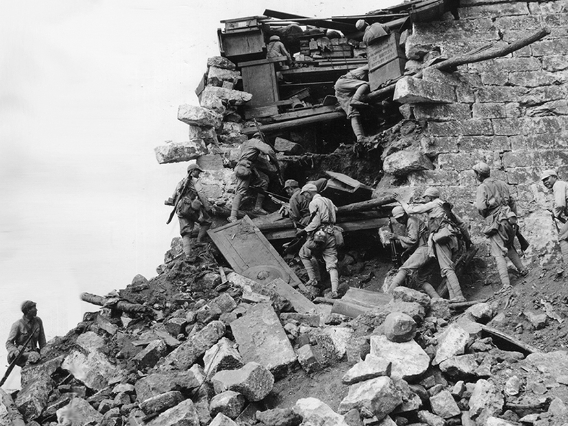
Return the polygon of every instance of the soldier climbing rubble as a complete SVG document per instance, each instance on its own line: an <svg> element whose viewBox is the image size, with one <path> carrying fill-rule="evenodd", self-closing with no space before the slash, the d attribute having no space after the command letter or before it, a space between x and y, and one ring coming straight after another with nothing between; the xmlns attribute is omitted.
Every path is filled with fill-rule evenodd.
<svg viewBox="0 0 568 426"><path fill-rule="evenodd" d="M193 163L188 166L187 171L188 175L179 182L174 192L173 196L165 201L166 205L175 206L174 210L178 217L182 241L183 251L188 258L191 257L192 250L191 241L191 234L195 226L195 222L199 224L199 231L196 243L200 244L202 243L207 231L211 226L210 214L215 214L214 206L209 203L206 196L196 189L195 183L203 171L198 165Z"/></svg>
<svg viewBox="0 0 568 426"><path fill-rule="evenodd" d="M428 240L428 253L430 257L436 257L440 267L441 275L447 279L447 284L451 301L465 301L460 284L454 269L455 266L452 258L459 250L460 246L460 242L463 238L467 249L471 246L471 240L465 224L452 210L451 204L441 199L439 189L432 187L428 187L423 194L424 204L410 205L402 200L398 194L396 197L404 210L408 214L415 214L426 213L428 216L428 227L430 234Z"/></svg>
<svg viewBox="0 0 568 426"><path fill-rule="evenodd" d="M317 286L321 280L317 258L322 256L326 266L326 270L329 272L331 284L331 298L338 298L339 275L337 268L337 247L342 245L343 241L342 236L335 225L337 208L332 201L318 194L316 185L309 183L302 188L300 194L305 200L309 202L310 221L305 228L297 232L298 237L307 235L308 239L301 249L299 255L305 268L309 278L308 285Z"/></svg>
<svg viewBox="0 0 568 426"><path fill-rule="evenodd" d="M441 298L433 287L427 280L431 273L431 268L433 259L429 256L429 251L428 242L429 238L428 225L421 215L414 214L412 215L407 214L401 206L395 206L392 211L392 215L396 221L404 225L405 229L406 235L397 235L393 233L386 233L386 238L397 240L410 255L401 267L389 286L388 291L390 293L397 287L403 284L406 278L409 274L413 274L417 285L423 289L431 298Z"/></svg>
<svg viewBox="0 0 568 426"><path fill-rule="evenodd" d="M495 259L499 275L503 286L500 291L505 291L511 288L505 256L509 258L522 276L528 275L528 271L523 264L513 244L514 238L518 235L517 214L516 204L506 183L500 180L490 177L490 168L485 162L479 162L472 167L480 184L477 189L475 205L479 213L485 220L484 234L489 238L491 252Z"/></svg>
<svg viewBox="0 0 568 426"><path fill-rule="evenodd" d="M37 363L40 359L40 351L46 344L46 339L42 321L37 315L37 307L35 302L26 299L21 306L21 310L23 313L23 317L14 323L11 328L6 344L6 348L8 352L8 363L15 362L19 366L24 366L26 362Z"/></svg>
<svg viewBox="0 0 568 426"><path fill-rule="evenodd" d="M238 162L234 169L235 178L237 179L237 184L236 193L233 199L231 211L228 221L234 223L237 219L237 214L241 204L242 198L246 195L249 188L257 190L256 204L253 213L264 215L268 213L262 208L263 201L271 179L280 180L280 171L275 151L271 146L259 139L258 140L255 136L241 145L241 151Z"/></svg>
<svg viewBox="0 0 568 426"><path fill-rule="evenodd" d="M541 181L546 188L553 191L553 196L554 200L553 204L552 215L558 234L558 238L563 260L564 266L565 267L558 270L558 274L563 274L568 266L568 201L568 182L559 179L556 171L551 169L543 171L541 175ZM560 221L561 226L557 225Z"/></svg>

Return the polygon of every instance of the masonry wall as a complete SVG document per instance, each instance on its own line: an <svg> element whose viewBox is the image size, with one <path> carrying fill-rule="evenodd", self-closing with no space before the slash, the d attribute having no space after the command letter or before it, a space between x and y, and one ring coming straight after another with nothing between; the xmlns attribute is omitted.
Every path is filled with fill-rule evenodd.
<svg viewBox="0 0 568 426"><path fill-rule="evenodd" d="M547 209L552 199L539 181L540 171L555 167L563 178L568 178L568 103L566 99L568 67L568 1L532 2L462 0L457 21L448 13L443 21L415 24L406 45L407 57L412 60L420 60L424 53L439 48L443 56L451 57L490 45L500 46L523 38L545 26L552 31L547 37L506 57L462 66L455 73L446 73L435 70L424 72L423 81L439 83L439 103L410 103L414 118L425 121L426 127L419 149L433 161L435 169L411 173L408 177L410 184L420 186L435 185L443 187L442 192L472 224L474 238L485 248L486 242L481 232L481 218L470 203L474 200L477 183L471 168L478 160L486 161L493 169L492 175L509 183L519 205L523 228L533 246L527 253L542 263L549 261L556 252L556 230Z"/></svg>

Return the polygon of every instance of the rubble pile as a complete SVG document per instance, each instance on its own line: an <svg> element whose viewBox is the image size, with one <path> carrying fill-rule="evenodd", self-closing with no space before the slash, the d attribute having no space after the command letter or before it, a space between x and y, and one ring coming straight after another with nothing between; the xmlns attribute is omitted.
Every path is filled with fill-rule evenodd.
<svg viewBox="0 0 568 426"><path fill-rule="evenodd" d="M225 283L209 246L202 248L195 264L175 257L175 240L158 275L149 281L138 274L127 288L108 296L108 305L88 315L67 336L49 341L39 364L26 366L22 371L22 390L11 394L3 392L0 424L9 425L260 425L515 425L519 424L558 425L568 420L568 354L564 351L541 353L523 347L504 349L484 333L486 323L495 316L497 304L477 303L453 318L446 299L434 299L409 288L397 287L389 303L353 319L330 311L327 305L306 313L274 290L224 268ZM141 303L147 310L128 313L116 308Z"/></svg>

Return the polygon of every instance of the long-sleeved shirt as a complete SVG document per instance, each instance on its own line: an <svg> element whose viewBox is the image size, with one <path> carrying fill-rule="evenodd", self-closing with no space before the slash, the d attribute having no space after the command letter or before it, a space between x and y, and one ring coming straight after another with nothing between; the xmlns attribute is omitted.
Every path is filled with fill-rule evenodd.
<svg viewBox="0 0 568 426"><path fill-rule="evenodd" d="M293 221L297 223L302 221L305 216L309 216L309 202L306 201L303 196L300 195L301 190L299 188L291 195L289 202L289 216Z"/></svg>
<svg viewBox="0 0 568 426"><path fill-rule="evenodd" d="M439 198L437 198L427 203L421 204L410 205L405 209L408 214L415 214L426 213L428 216L428 225L430 232L436 232L442 223L445 221L452 222L448 216L444 207L445 201ZM466 225L458 215L454 213L453 216L455 220L455 225L460 229L463 236L468 240L470 239L469 232Z"/></svg>
<svg viewBox="0 0 568 426"><path fill-rule="evenodd" d="M253 138L241 144L239 161L246 160L250 161L254 167L270 175L278 172L278 163L276 158L276 154L272 147L258 139ZM267 156L270 160L270 161L265 157ZM266 156L261 156L262 153Z"/></svg>
<svg viewBox="0 0 568 426"><path fill-rule="evenodd" d="M189 200L199 199L207 211L211 209L211 206L206 196L200 192L198 186L197 188L196 183L191 176L187 176L179 182L173 195L174 203L177 203L179 197L186 183L189 179L187 190L185 191L184 198L189 198ZM179 210L181 206L181 203L176 205L178 206L176 212L179 216Z"/></svg>
<svg viewBox="0 0 568 426"><path fill-rule="evenodd" d="M505 182L489 177L482 182L477 189L476 196L476 207L481 216L486 217L497 211L502 206L508 206L516 215L517 211L515 200L511 197L509 189Z"/></svg>
<svg viewBox="0 0 568 426"><path fill-rule="evenodd" d="M567 209L568 189L568 182L560 180L558 180L554 183L553 188L554 202L553 207L554 217L567 217Z"/></svg>
<svg viewBox="0 0 568 426"><path fill-rule="evenodd" d="M282 56L286 56L289 62L290 60L291 62L291 56L281 41L271 41L267 46L267 58L270 58Z"/></svg>
<svg viewBox="0 0 568 426"><path fill-rule="evenodd" d="M407 249L414 246L419 247L427 246L428 242L428 234L427 224L420 216L416 215L409 216L406 225L406 236L398 236L398 240L399 240L403 248Z"/></svg>
<svg viewBox="0 0 568 426"><path fill-rule="evenodd" d="M316 231L321 226L327 224L335 224L336 220L336 214L337 208L332 201L318 194L315 194L309 205L309 211L312 218L309 224L306 226L305 231L308 232Z"/></svg>
<svg viewBox="0 0 568 426"><path fill-rule="evenodd" d="M39 317L35 317L31 320L24 316L14 323L11 328L6 344L6 348L10 354L11 353L18 350L18 346L23 345L32 332L34 332L33 336L30 340L26 347L26 351L36 351L42 348L46 345L46 340L42 321Z"/></svg>

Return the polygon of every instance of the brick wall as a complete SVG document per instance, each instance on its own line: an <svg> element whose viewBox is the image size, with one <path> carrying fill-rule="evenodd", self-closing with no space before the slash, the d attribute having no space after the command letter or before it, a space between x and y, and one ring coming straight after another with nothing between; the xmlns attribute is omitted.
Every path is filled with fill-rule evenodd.
<svg viewBox="0 0 568 426"><path fill-rule="evenodd" d="M455 92L455 101L440 103L413 103L414 118L428 122L419 149L434 161L435 170L412 173L408 178L412 185L440 185L445 195L471 223L474 237L482 246L486 242L480 231L481 219L471 204L474 199L477 185L471 167L479 160L486 161L493 169L492 175L508 182L519 204L523 228L533 246L527 254L544 264L556 255L556 231L547 209L552 200L538 180L540 171L555 167L563 178L568 178L568 104L567 100L568 52L568 3L564 1L535 2L462 0L459 21L447 13L443 21L415 24L406 45L407 57L418 61L421 53L437 47L445 57L460 55L489 44L499 46L523 38L546 25L552 32L547 37L506 57L460 66L457 72L451 74L433 70L424 71L423 82L429 82L445 90L449 87Z"/></svg>

